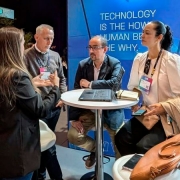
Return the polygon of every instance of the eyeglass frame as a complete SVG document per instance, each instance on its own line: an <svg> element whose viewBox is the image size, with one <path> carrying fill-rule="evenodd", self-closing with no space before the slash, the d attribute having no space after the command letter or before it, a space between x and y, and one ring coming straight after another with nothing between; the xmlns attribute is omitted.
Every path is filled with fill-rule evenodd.
<svg viewBox="0 0 180 180"><path fill-rule="evenodd" d="M91 50L92 49L94 51L98 51L96 50L106 47L104 46L87 46L86 49Z"/></svg>

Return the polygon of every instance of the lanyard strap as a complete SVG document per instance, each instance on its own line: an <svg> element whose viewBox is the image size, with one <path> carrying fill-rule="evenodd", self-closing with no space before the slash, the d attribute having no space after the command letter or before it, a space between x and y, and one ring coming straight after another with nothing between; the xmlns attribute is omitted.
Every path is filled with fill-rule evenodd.
<svg viewBox="0 0 180 180"><path fill-rule="evenodd" d="M148 60L148 53L147 56L144 69L144 73L148 74L150 67L150 60ZM155 63L153 69L151 73L151 78L153 76L158 62L160 57L162 53L162 48L159 53ZM147 68L146 65L148 65L148 73L146 69ZM149 61L149 62L148 63L148 61Z"/></svg>
<svg viewBox="0 0 180 180"><path fill-rule="evenodd" d="M42 64L41 60L37 55L36 53L37 61L40 67L49 67L49 63L50 59L49 52L48 53L48 57L47 64L46 65Z"/></svg>

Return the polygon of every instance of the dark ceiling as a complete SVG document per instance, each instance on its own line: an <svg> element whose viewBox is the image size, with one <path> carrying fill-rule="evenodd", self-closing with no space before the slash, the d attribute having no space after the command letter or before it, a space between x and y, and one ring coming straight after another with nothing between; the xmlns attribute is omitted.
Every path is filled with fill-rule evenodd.
<svg viewBox="0 0 180 180"><path fill-rule="evenodd" d="M0 6L3 7L7 8L14 9L15 13L15 20L16 18L14 25L19 28L23 28L25 32L30 32L35 33L35 29L38 25L43 24L48 24L54 27L55 35L55 37L53 45L55 45L58 52L62 54L62 50L67 46L67 9L66 5L67 0L0 0Z"/></svg>

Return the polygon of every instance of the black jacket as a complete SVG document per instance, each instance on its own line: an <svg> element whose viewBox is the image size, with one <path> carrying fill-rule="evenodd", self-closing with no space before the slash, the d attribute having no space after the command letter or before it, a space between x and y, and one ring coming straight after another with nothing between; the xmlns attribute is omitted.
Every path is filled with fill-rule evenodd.
<svg viewBox="0 0 180 180"><path fill-rule="evenodd" d="M48 113L56 104L60 97L60 92L58 87L54 86L48 95L42 101L41 95L36 92L35 91L27 74L23 73L21 76L15 75L13 79L15 92L16 92L16 104L13 109L0 101L0 178L12 178L22 176L39 168L40 164L40 158L41 154L40 149L40 138L39 123L39 119L45 117Z"/></svg>
<svg viewBox="0 0 180 180"><path fill-rule="evenodd" d="M120 89L123 75L124 73L124 69L121 65L120 61L117 59L108 55L107 54L104 60L99 73L98 80L94 80L94 70L93 61L89 58L87 58L81 61L80 62L76 73L74 87L76 89L80 89L80 81L81 79L85 79L92 82L91 88L94 89L111 89L114 91L116 91ZM104 112L103 114L107 116L108 122L106 122L109 126L110 128L114 129L119 128L119 127L123 120L121 116L123 113L123 111L118 109L117 110L106 110L102 111ZM84 113L85 109L82 109L74 107L70 107L69 112L69 120L78 120L80 115ZM108 121L114 117L109 117L111 111L115 111L118 112L119 118L116 115L115 120L115 121L113 125Z"/></svg>

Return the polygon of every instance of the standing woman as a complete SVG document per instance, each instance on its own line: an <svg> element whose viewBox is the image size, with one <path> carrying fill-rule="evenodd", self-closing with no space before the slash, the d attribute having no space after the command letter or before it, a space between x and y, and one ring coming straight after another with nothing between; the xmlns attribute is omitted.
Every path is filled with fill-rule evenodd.
<svg viewBox="0 0 180 180"><path fill-rule="evenodd" d="M32 176L33 171L39 168L40 164L40 158L41 154L40 149L40 141L39 118L45 117L48 113L56 104L60 97L59 86L59 79L56 74L51 75L50 80L53 85L53 87L49 94L42 100L41 95L37 93L30 76L23 61L24 45L24 35L23 31L13 27L5 27L0 29L0 99L0 178L4 180L8 179L25 180L30 180Z"/></svg>
<svg viewBox="0 0 180 180"><path fill-rule="evenodd" d="M157 21L150 22L144 27L142 35L142 44L148 48L147 52L138 54L134 59L129 80L128 87L129 90L139 90L140 94L142 94L143 102L144 105L148 106L152 104L165 101L170 98L174 98L180 94L180 57L176 55L169 52L168 51L172 43L172 36L169 27L164 25L161 21ZM146 129L135 117L130 120L120 129L115 138L115 142L118 149L121 155L124 156L124 155L138 153L143 154L155 145L163 141L174 133L172 124L168 122L160 119L150 130ZM133 112L137 111L140 107L137 105L131 108Z"/></svg>

